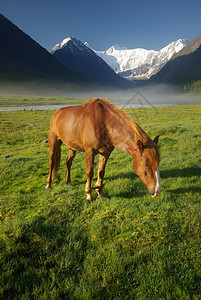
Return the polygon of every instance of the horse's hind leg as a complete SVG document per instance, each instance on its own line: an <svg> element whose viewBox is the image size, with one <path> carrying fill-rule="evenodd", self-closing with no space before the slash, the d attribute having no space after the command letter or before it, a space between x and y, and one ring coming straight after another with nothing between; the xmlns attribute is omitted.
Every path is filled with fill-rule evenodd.
<svg viewBox="0 0 201 300"><path fill-rule="evenodd" d="M113 150L114 149L110 149L108 150L102 154L99 155L99 163L98 174L98 178L95 186L96 192L98 196L99 197L103 195L103 191L102 193L103 187L103 179L104 177L106 164L108 159L110 155Z"/></svg>
<svg viewBox="0 0 201 300"><path fill-rule="evenodd" d="M69 149L69 153L68 157L66 161L66 165L67 169L66 174L66 182L67 184L71 184L70 174L70 170L72 165L73 160L76 154L76 151L75 151L71 149Z"/></svg>
<svg viewBox="0 0 201 300"><path fill-rule="evenodd" d="M54 137L53 141L49 139L49 157L50 155L49 164L49 175L47 181L47 185L46 187L47 189L51 187L52 179L53 181L56 177L58 169L60 163L61 151L61 146L62 142L55 137Z"/></svg>

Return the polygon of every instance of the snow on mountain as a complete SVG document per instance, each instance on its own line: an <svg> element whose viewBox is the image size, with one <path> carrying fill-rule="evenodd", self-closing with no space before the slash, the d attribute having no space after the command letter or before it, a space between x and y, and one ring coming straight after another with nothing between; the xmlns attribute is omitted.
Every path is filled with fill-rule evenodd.
<svg viewBox="0 0 201 300"><path fill-rule="evenodd" d="M117 72L122 72L133 69L143 64L149 59L155 55L156 51L152 50L151 51L139 48L137 49L123 49L118 46L112 46L106 51L95 51L97 55L98 55L102 58ZM112 62L112 66L110 65Z"/></svg>
<svg viewBox="0 0 201 300"><path fill-rule="evenodd" d="M52 48L50 52L52 53L50 54L52 54L58 50L59 50L65 47L70 43L72 45L71 48L72 50L73 46L74 46L80 50L81 51L96 52L92 49L91 49L87 43L83 43L77 39L73 37L68 37L64 39L61 43L57 44Z"/></svg>
<svg viewBox="0 0 201 300"><path fill-rule="evenodd" d="M106 51L96 51L94 50L96 54L102 58L114 71L123 77L133 80L140 79L149 79L153 75L157 73L170 59L174 54L179 52L188 42L184 39L180 39L173 42L168 45L159 51L151 50L147 50L142 48L132 49L128 49L120 47L117 45L111 47Z"/></svg>
<svg viewBox="0 0 201 300"><path fill-rule="evenodd" d="M148 79L153 75L160 71L163 66L170 60L172 56L180 51L188 42L184 39L179 39L171 43L159 51L153 50L147 50L142 48L130 49L116 45L112 46L106 51L97 51L91 48L87 42L83 43L73 37L69 37L64 39L61 43L54 46L51 51L52 54L59 50L63 48L68 44L71 43L82 52L94 53L95 52L97 56L101 58L119 75L127 79L134 80L144 80Z"/></svg>
<svg viewBox="0 0 201 300"><path fill-rule="evenodd" d="M52 54L59 49L59 45L61 44L56 44L50 51L51 55Z"/></svg>

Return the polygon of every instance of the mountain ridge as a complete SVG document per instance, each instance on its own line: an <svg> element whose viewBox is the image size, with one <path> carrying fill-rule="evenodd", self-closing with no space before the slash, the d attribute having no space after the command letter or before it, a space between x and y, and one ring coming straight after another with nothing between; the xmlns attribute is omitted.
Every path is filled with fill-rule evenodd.
<svg viewBox="0 0 201 300"><path fill-rule="evenodd" d="M64 39L61 43L57 44L53 47L51 52L53 56L59 60L63 65L76 72L80 74L88 80L89 80L95 84L99 84L107 86L115 86L121 88L126 88L133 87L133 84L127 80L117 75L112 68L88 46L77 39L73 37L69 37Z"/></svg>
<svg viewBox="0 0 201 300"><path fill-rule="evenodd" d="M173 56L159 72L150 78L150 83L167 83L183 85L187 84L191 82L196 81L201 79L201 34L196 37L189 43L179 52Z"/></svg>
<svg viewBox="0 0 201 300"><path fill-rule="evenodd" d="M96 52L102 52L93 50L87 43L83 43L75 38L69 37L65 39L54 47L51 54L15 25L0 13L0 80L1 86L7 81L13 82L14 81L19 82L23 80L26 82L46 83L49 85L62 83L76 85L87 89L101 87L101 88L114 87L119 89L130 88L134 87L134 83L119 76L114 71ZM142 76L152 77L148 80L148 83L161 83L185 84L201 78L201 34L188 44L186 40L180 39L171 43L159 51L151 50L147 50L142 48L134 49L136 54L141 60L141 64L132 56L133 50L115 45L106 50L110 59L115 66L117 60L113 54L120 52L126 54L122 59L124 64L121 70L115 70L123 77L135 76L137 74L138 79L146 79ZM133 62L132 68L129 59Z"/></svg>
<svg viewBox="0 0 201 300"><path fill-rule="evenodd" d="M1 80L19 81L24 80L26 81L41 80L54 82L73 83L71 82L80 83L84 81L82 77L74 72L63 67L63 65L58 61L46 50L9 20L0 13L0 29L1 27L0 36L0 76Z"/></svg>

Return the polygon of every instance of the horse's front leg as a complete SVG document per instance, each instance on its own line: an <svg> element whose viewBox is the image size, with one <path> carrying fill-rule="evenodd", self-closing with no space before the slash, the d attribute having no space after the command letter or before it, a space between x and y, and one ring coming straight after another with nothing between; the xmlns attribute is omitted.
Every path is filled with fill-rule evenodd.
<svg viewBox="0 0 201 300"><path fill-rule="evenodd" d="M103 195L103 191L102 193L103 187L103 179L104 177L106 164L108 159L110 155L113 150L113 149L109 150L108 150L102 154L99 155L99 164L98 173L98 177L95 187L96 185L96 192L98 196L99 197Z"/></svg>
<svg viewBox="0 0 201 300"><path fill-rule="evenodd" d="M75 151L71 149L69 149L69 153L68 157L66 161L66 165L67 169L66 174L66 182L67 184L71 184L70 171L72 164L74 158L76 154L76 151Z"/></svg>
<svg viewBox="0 0 201 300"><path fill-rule="evenodd" d="M90 148L86 150L85 151L86 169L87 182L86 183L85 192L87 200L92 200L91 189L91 183L93 176L94 161L95 155L93 151L94 150Z"/></svg>

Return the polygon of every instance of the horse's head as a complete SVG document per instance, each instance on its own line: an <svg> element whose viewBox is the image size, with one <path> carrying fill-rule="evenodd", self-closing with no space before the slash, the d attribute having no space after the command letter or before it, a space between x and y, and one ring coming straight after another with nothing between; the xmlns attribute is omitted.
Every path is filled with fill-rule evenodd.
<svg viewBox="0 0 201 300"><path fill-rule="evenodd" d="M134 171L140 178L144 184L149 193L152 197L155 197L159 195L161 191L160 179L159 168L159 163L160 159L158 145L157 147L158 139L158 135L154 140L150 140L144 144L139 140L138 139L137 145L137 149L134 155L133 154L134 159L133 166Z"/></svg>

